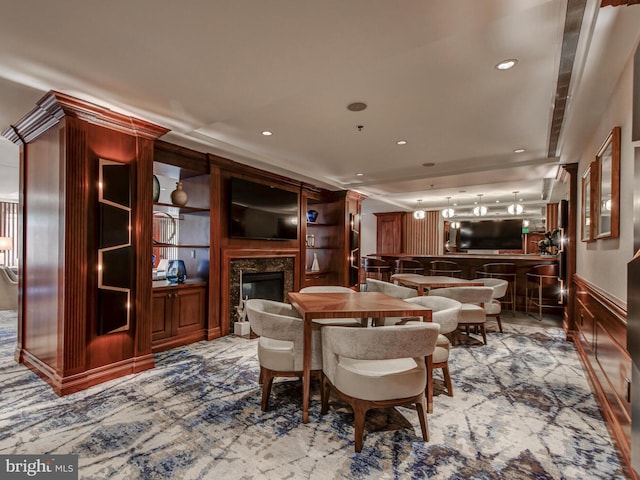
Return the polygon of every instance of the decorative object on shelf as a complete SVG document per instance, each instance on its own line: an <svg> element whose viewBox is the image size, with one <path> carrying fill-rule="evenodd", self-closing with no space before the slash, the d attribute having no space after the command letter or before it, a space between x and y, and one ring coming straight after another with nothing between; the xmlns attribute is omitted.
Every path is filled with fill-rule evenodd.
<svg viewBox="0 0 640 480"><path fill-rule="evenodd" d="M424 210L421 206L421 204L422 200L420 199L418 200L417 201L417 207L415 211L413 213L413 217L418 220L424 219L426 214Z"/></svg>
<svg viewBox="0 0 640 480"><path fill-rule="evenodd" d="M188 199L188 195L183 189L183 183L179 181L180 182L176 182L176 188L171 194L171 200L173 204L179 206L183 206L187 204Z"/></svg>
<svg viewBox="0 0 640 480"><path fill-rule="evenodd" d="M154 211L153 213L154 231L158 233L160 238L153 240L154 245L163 244L170 244L175 238L177 227L175 218L166 212Z"/></svg>
<svg viewBox="0 0 640 480"><path fill-rule="evenodd" d="M306 247L315 247L315 235L307 235L306 238Z"/></svg>
<svg viewBox="0 0 640 480"><path fill-rule="evenodd" d="M312 209L307 211L307 220L312 223L316 221L318 216L318 211Z"/></svg>
<svg viewBox="0 0 640 480"><path fill-rule="evenodd" d="M314 252L312 265L310 271L313 272L319 272L320 270L317 254L316 252L315 254Z"/></svg>
<svg viewBox="0 0 640 480"><path fill-rule="evenodd" d="M208 259L203 259L198 262L196 273L197 277L201 278L204 280L208 280L209 278L209 274L210 264Z"/></svg>
<svg viewBox="0 0 640 480"><path fill-rule="evenodd" d="M171 260L169 263L169 267L166 276L168 281L172 284L179 283L183 283L187 278L187 274L185 265L183 260Z"/></svg>
<svg viewBox="0 0 640 480"><path fill-rule="evenodd" d="M158 202L160 194L160 184L158 179L156 175L153 175L153 203Z"/></svg>

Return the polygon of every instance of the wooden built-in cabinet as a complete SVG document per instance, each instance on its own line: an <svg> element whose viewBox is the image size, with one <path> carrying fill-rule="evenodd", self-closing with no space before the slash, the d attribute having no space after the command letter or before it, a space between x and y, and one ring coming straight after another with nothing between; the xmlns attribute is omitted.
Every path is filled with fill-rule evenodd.
<svg viewBox="0 0 640 480"><path fill-rule="evenodd" d="M152 301L152 349L154 353L185 344L205 339L204 333L207 291L205 282L189 282L175 286L167 285L154 287Z"/></svg>

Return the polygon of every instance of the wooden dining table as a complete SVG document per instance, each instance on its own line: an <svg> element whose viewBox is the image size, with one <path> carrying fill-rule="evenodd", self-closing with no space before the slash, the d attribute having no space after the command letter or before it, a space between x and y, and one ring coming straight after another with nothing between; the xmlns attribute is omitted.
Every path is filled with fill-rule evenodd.
<svg viewBox="0 0 640 480"><path fill-rule="evenodd" d="M469 280L455 277L441 276L428 276L417 274L395 274L391 276L391 282L396 282L401 285L417 289L419 295L424 295L427 290L431 289L451 287L484 286L484 284L479 280Z"/></svg>
<svg viewBox="0 0 640 480"><path fill-rule="evenodd" d="M420 305L410 303L394 297L378 292L358 292L354 293L338 292L307 293L291 292L288 297L292 305L302 316L304 323L303 333L304 337L303 346L303 424L308 422L310 390L311 358L311 340L312 324L314 319L369 318L422 316L423 321L432 321L431 310Z"/></svg>

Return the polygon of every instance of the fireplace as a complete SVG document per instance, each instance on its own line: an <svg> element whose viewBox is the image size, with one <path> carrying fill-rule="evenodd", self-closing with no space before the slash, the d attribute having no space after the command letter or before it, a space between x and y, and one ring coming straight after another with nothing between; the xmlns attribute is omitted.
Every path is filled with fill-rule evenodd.
<svg viewBox="0 0 640 480"><path fill-rule="evenodd" d="M223 305L228 312L229 326L233 332L233 323L243 318L243 305L241 301L247 298L261 298L279 301L285 301L289 292L294 291L294 274L296 265L295 256L285 255L272 256L229 258L229 279L228 302Z"/></svg>
<svg viewBox="0 0 640 480"><path fill-rule="evenodd" d="M284 271L277 272L269 272L251 273L243 272L242 277L242 297L244 300L249 299L267 299L282 302L284 299Z"/></svg>

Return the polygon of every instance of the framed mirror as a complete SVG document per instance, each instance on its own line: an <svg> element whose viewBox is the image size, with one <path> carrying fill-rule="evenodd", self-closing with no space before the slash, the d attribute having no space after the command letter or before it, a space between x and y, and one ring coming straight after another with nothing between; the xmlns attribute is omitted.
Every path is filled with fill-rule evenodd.
<svg viewBox="0 0 640 480"><path fill-rule="evenodd" d="M591 193L592 189L591 174L592 166L590 165L583 174L581 184L582 191L581 204L581 240L586 242L593 240L592 234L591 223L592 196Z"/></svg>
<svg viewBox="0 0 640 480"><path fill-rule="evenodd" d="M597 181L594 185L593 217L596 221L592 223L594 228L593 237L597 239L604 238L617 238L619 234L619 211L620 159L620 127L614 127L598 152L596 157ZM592 175L591 182L595 180Z"/></svg>

